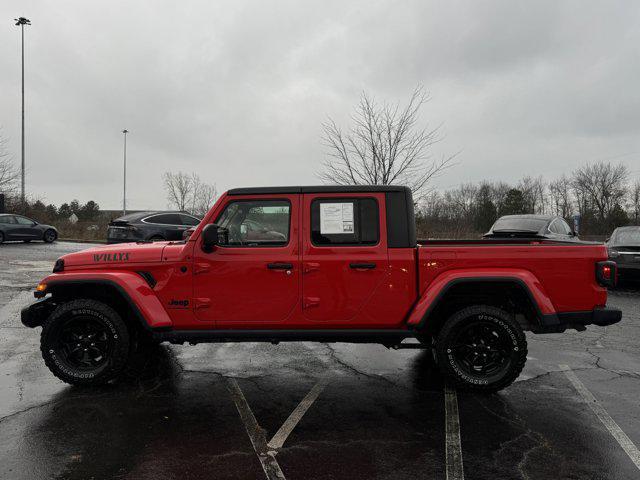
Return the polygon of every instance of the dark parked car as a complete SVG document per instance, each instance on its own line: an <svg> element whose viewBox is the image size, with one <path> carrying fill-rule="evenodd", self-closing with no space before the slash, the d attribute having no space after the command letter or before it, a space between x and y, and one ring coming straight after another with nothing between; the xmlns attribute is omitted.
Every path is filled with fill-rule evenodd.
<svg viewBox="0 0 640 480"><path fill-rule="evenodd" d="M576 234L562 217L546 215L521 214L523 215L508 215L500 217L483 237L486 238L542 238L565 241L575 241L579 240Z"/></svg>
<svg viewBox="0 0 640 480"><path fill-rule="evenodd" d="M625 227L620 227L616 228L606 243L608 250L609 258L617 263L619 277L623 279L631 279L640 280L640 226L629 226Z"/></svg>
<svg viewBox="0 0 640 480"><path fill-rule="evenodd" d="M32 219L21 215L7 214L0 214L0 242L15 240L21 240L25 242L29 242L33 240L41 240L47 243L51 243L57 239L58 235L57 229L51 225L41 224Z"/></svg>
<svg viewBox="0 0 640 480"><path fill-rule="evenodd" d="M150 211L129 214L116 219L110 222L107 234L107 243L138 242L172 240L182 240L184 231L200 223L199 219L191 215L180 212L148 212Z"/></svg>

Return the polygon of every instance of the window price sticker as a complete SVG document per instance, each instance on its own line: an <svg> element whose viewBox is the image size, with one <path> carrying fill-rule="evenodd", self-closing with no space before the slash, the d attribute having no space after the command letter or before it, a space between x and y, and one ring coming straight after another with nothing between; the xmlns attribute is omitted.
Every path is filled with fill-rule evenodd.
<svg viewBox="0 0 640 480"><path fill-rule="evenodd" d="M320 204L320 234L354 234L354 218L353 203L348 203L324 203Z"/></svg>

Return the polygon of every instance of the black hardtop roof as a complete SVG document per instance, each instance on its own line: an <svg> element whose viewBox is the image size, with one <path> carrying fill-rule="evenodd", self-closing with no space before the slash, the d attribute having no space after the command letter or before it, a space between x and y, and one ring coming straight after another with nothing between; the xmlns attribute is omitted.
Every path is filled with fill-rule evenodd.
<svg viewBox="0 0 640 480"><path fill-rule="evenodd" d="M407 186L391 185L322 185L318 186L285 186L263 187L254 187L238 188L232 189L227 192L228 195L274 194L311 193L339 193L382 192L404 192L409 190Z"/></svg>

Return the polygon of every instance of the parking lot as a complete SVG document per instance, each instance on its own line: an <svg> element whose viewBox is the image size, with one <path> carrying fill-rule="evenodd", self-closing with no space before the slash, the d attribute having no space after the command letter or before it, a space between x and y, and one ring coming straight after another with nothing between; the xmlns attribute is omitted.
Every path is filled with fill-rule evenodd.
<svg viewBox="0 0 640 480"><path fill-rule="evenodd" d="M640 397L640 292L628 286L610 294L610 305L623 309L623 322L607 328L589 327L586 332L528 336L530 354L524 372L515 384L495 395L479 395L447 390L435 372L429 352L417 350L392 351L377 345L292 343L288 344L235 344L157 347L138 355L124 382L101 389L78 389L62 383L50 374L39 355L39 330L22 327L19 310L33 300L32 289L60 255L83 248L87 245L60 242L53 244L3 244L0 253L0 478L129 479L281 478L298 479L412 478L443 479L640 479Z"/></svg>

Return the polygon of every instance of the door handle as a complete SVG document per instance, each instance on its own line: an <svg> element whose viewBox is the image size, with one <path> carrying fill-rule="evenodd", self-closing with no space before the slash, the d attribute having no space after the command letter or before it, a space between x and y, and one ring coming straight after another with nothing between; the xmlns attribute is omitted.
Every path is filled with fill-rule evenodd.
<svg viewBox="0 0 640 480"><path fill-rule="evenodd" d="M372 269L376 268L376 264L374 263L350 263L350 268L355 269Z"/></svg>
<svg viewBox="0 0 640 480"><path fill-rule="evenodd" d="M293 264L289 263L267 263L267 268L271 270L289 270L293 269Z"/></svg>

